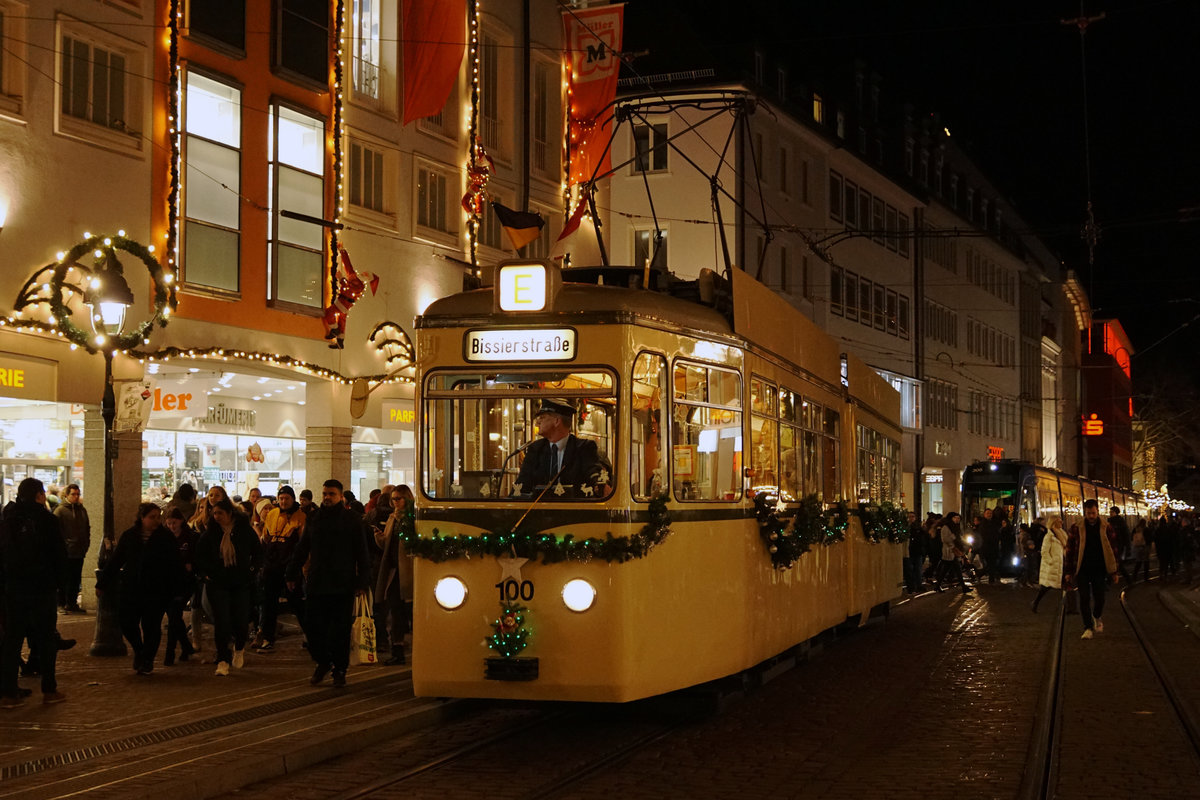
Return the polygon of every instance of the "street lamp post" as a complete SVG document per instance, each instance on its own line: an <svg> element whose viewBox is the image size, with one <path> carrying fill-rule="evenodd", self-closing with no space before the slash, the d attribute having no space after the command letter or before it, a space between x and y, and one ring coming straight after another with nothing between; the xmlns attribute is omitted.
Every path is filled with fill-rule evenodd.
<svg viewBox="0 0 1200 800"><path fill-rule="evenodd" d="M165 326L176 304L175 275L164 269L154 256L154 249L127 238L122 230L115 236L85 234L85 239L67 252L58 254L51 280L43 287L49 291L48 298L38 293L26 298L27 305L49 304L49 325L76 347L82 347L91 353L99 352L105 361L105 379L101 410L104 427L104 527L101 564L115 544L113 487L114 429L117 411L113 380L113 359L116 354L148 343L153 325ZM123 655L127 652L119 629L117 595L115 590L98 595L95 637L89 653L96 656ZM117 251L133 255L144 264L153 282L154 313L147 319L132 325L127 324L127 313L136 301L124 277ZM76 325L72 317L83 309L72 301L81 296L89 317L89 325ZM79 262L90 254L94 259L93 266L87 267Z"/></svg>
<svg viewBox="0 0 1200 800"><path fill-rule="evenodd" d="M113 488L113 466L114 452L113 431L116 409L112 367L114 352L112 341L119 340L128 310L134 303L133 295L121 272L114 252L108 250L101 265L93 273L83 300L89 306L92 329L105 364L105 378L101 409L104 426L104 494L103 533L101 559L105 560L115 545L115 530ZM98 596L94 640L89 652L92 656L124 656L127 652L120 630L118 589L104 592Z"/></svg>

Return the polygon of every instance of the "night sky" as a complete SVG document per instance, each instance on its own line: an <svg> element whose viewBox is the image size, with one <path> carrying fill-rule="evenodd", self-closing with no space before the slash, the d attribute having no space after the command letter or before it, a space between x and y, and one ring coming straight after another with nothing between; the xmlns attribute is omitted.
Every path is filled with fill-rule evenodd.
<svg viewBox="0 0 1200 800"><path fill-rule="evenodd" d="M1200 280L1194 275L1200 255L1200 208L1188 222L1180 209L1200 206L1200 130L1195 83L1199 78L1200 2L1191 0L1089 0L1084 5L1068 0L1005 0L946 2L902 2L898 0L836 0L659 3L655 0L630 0L626 8L625 51L650 50L634 64L652 74L670 59L674 69L701 68L757 41L795 54L795 73L832 75L859 56L884 77L884 90L895 100L910 100L921 111L938 111L953 135L1049 246L1076 274L1089 292L1096 315L1118 317L1134 341L1134 380L1147 392L1164 372L1182 370L1193 383L1200 382L1194 359L1200 344ZM1080 233L1089 197L1087 159L1090 150L1090 196L1102 231L1092 267ZM1061 20L1104 13L1107 17L1088 26L1086 37L1087 136L1085 140L1084 73L1080 31ZM673 31L678 47L663 42L663 31Z"/></svg>

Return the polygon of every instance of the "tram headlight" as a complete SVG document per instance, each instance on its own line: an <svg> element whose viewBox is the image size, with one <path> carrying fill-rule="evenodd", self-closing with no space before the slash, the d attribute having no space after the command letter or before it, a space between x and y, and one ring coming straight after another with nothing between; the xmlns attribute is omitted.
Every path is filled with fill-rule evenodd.
<svg viewBox="0 0 1200 800"><path fill-rule="evenodd" d="M562 599L567 608L576 612L583 612L588 610L593 604L597 593L595 588L585 579L573 579L565 584L562 591Z"/></svg>
<svg viewBox="0 0 1200 800"><path fill-rule="evenodd" d="M437 580L434 591L435 599L441 607L447 610L454 610L462 606L467 596L467 586L460 578L453 576L448 576Z"/></svg>

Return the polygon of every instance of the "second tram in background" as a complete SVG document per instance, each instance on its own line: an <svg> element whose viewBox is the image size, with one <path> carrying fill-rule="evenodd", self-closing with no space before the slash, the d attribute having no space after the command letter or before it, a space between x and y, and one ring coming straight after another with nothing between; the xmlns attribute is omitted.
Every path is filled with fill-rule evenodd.
<svg viewBox="0 0 1200 800"><path fill-rule="evenodd" d="M756 517L755 494L768 496L782 517L801 498L815 496L826 509L839 501L896 502L899 496L899 396L881 377L852 357L775 293L738 269L729 282L709 273L691 284L630 268L559 268L548 262L500 264L492 287L436 300L417 321L419 441L415 542L413 681L418 695L549 700L627 701L692 686L747 670L825 631L882 609L900 592L902 545L870 542L852 515L842 541L815 546L787 568L777 568ZM552 455L537 431L547 421L538 414L556 414L572 429L565 453ZM578 453L589 454L586 467L573 462ZM652 278L657 286L628 288Z"/></svg>
<svg viewBox="0 0 1200 800"><path fill-rule="evenodd" d="M1038 517L1062 516L1066 528L1083 515L1083 502L1088 499L1098 500L1102 516L1108 516L1110 508L1119 507L1132 528L1136 518L1147 518L1151 510L1142 495L1129 490L1122 490L1079 476L1071 475L1023 461L1005 459L996 461L982 461L971 464L964 471L961 490L963 521L969 524L987 509L1003 508L1010 511L1010 517L1017 524L1028 524Z"/></svg>

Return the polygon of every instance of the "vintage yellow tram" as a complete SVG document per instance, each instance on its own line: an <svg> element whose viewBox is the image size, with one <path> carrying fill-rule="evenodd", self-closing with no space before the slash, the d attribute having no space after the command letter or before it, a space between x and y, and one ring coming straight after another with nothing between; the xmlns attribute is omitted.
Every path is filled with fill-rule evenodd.
<svg viewBox="0 0 1200 800"><path fill-rule="evenodd" d="M848 620L878 609L899 593L901 546L867 540L857 515L825 520L829 538L794 559L781 561L773 537L794 537L801 506L893 502L899 497L899 397L894 390L777 295L739 270L728 281L706 272L699 281L655 288L626 288L656 275L622 268L561 269L549 262L511 262L496 267L492 286L438 300L417 320L419 438L417 512L409 550L415 557L413 680L418 695L621 702L664 693L741 672ZM577 450L594 455L587 469L532 469L547 408L561 408Z"/></svg>

